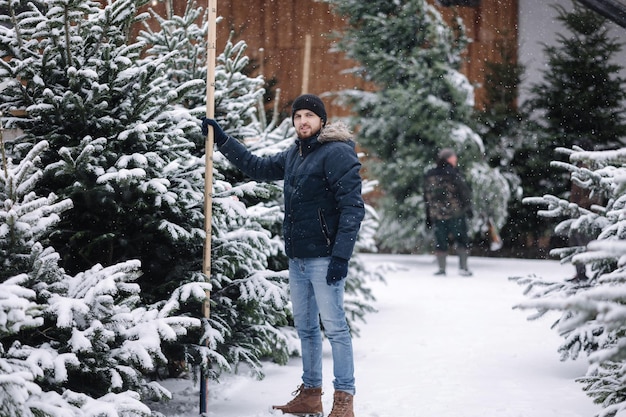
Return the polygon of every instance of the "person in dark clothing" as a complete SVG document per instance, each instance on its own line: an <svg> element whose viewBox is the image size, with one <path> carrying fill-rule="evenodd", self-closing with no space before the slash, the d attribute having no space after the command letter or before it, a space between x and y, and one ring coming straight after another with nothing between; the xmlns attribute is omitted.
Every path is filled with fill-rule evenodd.
<svg viewBox="0 0 626 417"><path fill-rule="evenodd" d="M591 193L590 190L572 182L570 196L570 201L579 207L590 211L593 205L601 206L605 205L603 199L599 193ZM599 235L600 230L576 228L571 228L568 243L572 247L576 247L584 248ZM575 283L585 283L589 278L586 273L586 267L584 263L578 262L574 263L576 274L566 280Z"/></svg>
<svg viewBox="0 0 626 417"><path fill-rule="evenodd" d="M302 383L295 392L296 397L285 405L272 407L285 413L303 415L322 415L322 341L320 318L332 349L334 376L334 402L330 417L353 417L353 397L355 393L354 364L351 336L344 310L344 289L349 263L365 211L361 190L360 165L351 133L342 123L327 125L327 115L323 102L316 95L306 94L297 98L292 104L292 120L298 137L293 145L283 152L265 157L255 156L238 141L226 135L215 120L203 118L203 133L208 134L208 127L213 126L217 147L235 166L253 179L266 181L283 180L285 212L283 230L286 255L289 259L289 281L295 326L301 341L303 372Z"/></svg>
<svg viewBox="0 0 626 417"><path fill-rule="evenodd" d="M426 209L426 222L428 227L434 227L435 243L435 253L439 268L435 275L446 275L446 259L450 235L456 244L456 250L459 257L459 274L465 276L471 276L472 272L468 268L469 242L467 232L467 219L472 217L471 190L457 168L457 156L454 150L449 148L444 148L439 152L436 167L429 170L424 177L424 198Z"/></svg>

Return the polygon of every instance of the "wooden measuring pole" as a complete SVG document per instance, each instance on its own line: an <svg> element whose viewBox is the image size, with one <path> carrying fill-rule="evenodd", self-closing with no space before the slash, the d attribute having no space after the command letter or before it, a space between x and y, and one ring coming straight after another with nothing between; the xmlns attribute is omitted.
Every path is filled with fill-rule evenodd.
<svg viewBox="0 0 626 417"><path fill-rule="evenodd" d="M208 279L210 279L211 273L211 241L213 170L213 159L214 131L212 127L209 128L205 143L205 179L204 190L205 238L203 258L203 272ZM215 118L215 72L216 50L216 34L217 0L208 0L208 17L207 56L206 60L207 66L207 74L206 85L207 89L206 106L206 117L211 119ZM206 414L208 411L208 371L203 369L200 384L200 414ZM210 293L207 289L202 311L203 316L208 319L210 315Z"/></svg>
<svg viewBox="0 0 626 417"><path fill-rule="evenodd" d="M306 34L305 39L305 47L303 61L303 72L301 90L301 94L307 94L309 89L310 69L311 52L312 44L312 37L310 34Z"/></svg>
<svg viewBox="0 0 626 417"><path fill-rule="evenodd" d="M3 114L4 113L0 112L0 155L2 166L3 171L6 179L8 180L8 164L6 156L3 137L3 133L4 129L3 130L2 120Z"/></svg>

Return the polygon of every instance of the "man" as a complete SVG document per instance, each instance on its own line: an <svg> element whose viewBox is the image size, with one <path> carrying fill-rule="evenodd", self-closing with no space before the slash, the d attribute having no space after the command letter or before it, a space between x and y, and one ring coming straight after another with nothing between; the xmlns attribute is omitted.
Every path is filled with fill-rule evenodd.
<svg viewBox="0 0 626 417"><path fill-rule="evenodd" d="M296 329L300 338L303 368L302 383L294 394L295 398L285 405L272 407L288 414L322 416L322 338L320 326L320 317L331 346L334 372L334 402L330 417L353 417L353 399L355 387L352 341L343 306L344 288L349 263L365 211L361 191L360 167L351 133L342 123L326 126L327 116L323 102L315 95L306 94L297 98L292 105L292 119L298 138L290 148L280 153L263 158L253 155L235 139L226 135L215 120L204 118L202 126L206 136L209 124L214 128L215 141L220 151L237 167L255 180L284 180L285 215L283 225L285 252L289 259L289 283Z"/></svg>
<svg viewBox="0 0 626 417"><path fill-rule="evenodd" d="M426 173L424 180L424 199L426 207L426 223L429 228L434 226L435 242L435 253L439 268L435 275L446 275L446 259L450 235L456 243L456 248L459 259L459 274L463 276L471 276L472 272L468 269L467 263L469 251L469 242L467 234L467 225L466 218L472 218L471 190L457 169L457 156L454 150L449 148L444 148L438 153L437 166Z"/></svg>

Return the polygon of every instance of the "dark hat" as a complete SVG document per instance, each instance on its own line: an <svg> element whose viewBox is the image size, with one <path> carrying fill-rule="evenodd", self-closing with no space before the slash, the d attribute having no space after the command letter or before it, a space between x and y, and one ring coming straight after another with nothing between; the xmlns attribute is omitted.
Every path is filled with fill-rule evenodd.
<svg viewBox="0 0 626 417"><path fill-rule="evenodd" d="M319 116L322 120L322 124L325 125L327 120L327 114L323 103L321 99L315 95L309 94L305 94L296 98L293 103L292 108L292 124L294 117L296 111L304 109L309 110Z"/></svg>
<svg viewBox="0 0 626 417"><path fill-rule="evenodd" d="M440 161L445 161L447 160L454 155L456 155L456 152L451 148L444 148L439 151L439 152L437 157L439 162Z"/></svg>

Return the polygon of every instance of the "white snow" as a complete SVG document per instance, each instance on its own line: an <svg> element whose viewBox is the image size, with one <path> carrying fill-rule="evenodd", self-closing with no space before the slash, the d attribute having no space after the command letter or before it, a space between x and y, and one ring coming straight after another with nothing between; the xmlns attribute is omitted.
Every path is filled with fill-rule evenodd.
<svg viewBox="0 0 626 417"><path fill-rule="evenodd" d="M555 279L572 277L575 269L570 265L562 265L557 261L492 258L469 258L474 277L457 276L457 257L448 257L448 277L436 277L432 275L436 268L433 257L428 255L361 255L368 266L395 265L386 275L386 283L371 283L377 301L373 304L379 312L366 316L367 324L359 323L361 336L354 339L357 391L355 398L355 417L591 417L601 410L573 379L584 375L587 368L586 358L561 363L557 350L562 340L550 326L557 315L549 315L538 321L527 321L532 311L513 309L514 305L529 300L522 294L523 288L507 277L534 274ZM265 363L266 378L258 382L241 369L237 375L225 375L219 384L211 381L209 385L208 417L266 417L283 415L271 410L271 404L285 404L300 381L301 370L299 358L293 358L287 366ZM163 385L173 393L170 403L148 405L169 417L199 416L199 386L189 379L166 380ZM326 416L332 408L332 364L329 345L325 340L323 401Z"/></svg>

